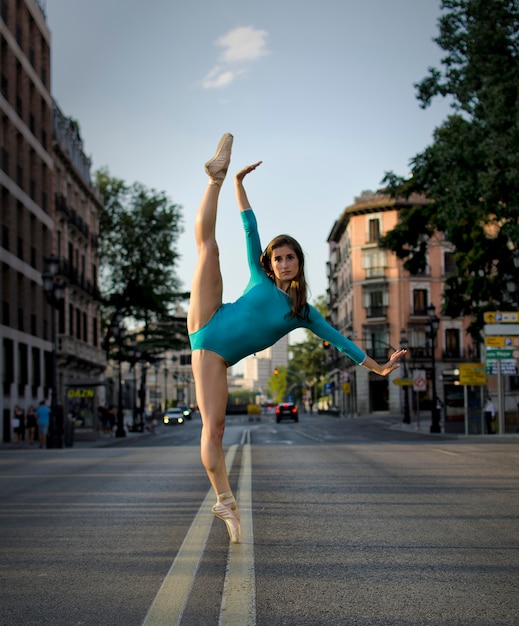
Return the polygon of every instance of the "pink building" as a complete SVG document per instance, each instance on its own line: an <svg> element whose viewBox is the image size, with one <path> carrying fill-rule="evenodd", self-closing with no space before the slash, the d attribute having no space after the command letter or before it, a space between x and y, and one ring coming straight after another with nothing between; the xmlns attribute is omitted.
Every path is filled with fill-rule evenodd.
<svg viewBox="0 0 519 626"><path fill-rule="evenodd" d="M439 235L427 242L427 266L421 274L412 275L403 268L403 264L394 254L379 247L379 239L396 225L400 208L409 204L426 204L425 197L414 197L409 200L395 200L384 194L367 192L345 209L334 225L328 238L329 248L328 276L329 280L328 298L330 322L344 334L350 337L372 357L383 363L395 349L408 345L409 353L399 371L385 379L356 366L336 350L329 350L329 380L334 383L334 404L345 414L400 414L404 420L420 411L423 420L430 418L434 393L442 402L441 420L446 420L454 429L463 416L463 389L457 384L460 362L478 361L477 349L466 332L469 319L452 319L441 315L444 279L453 268L453 255L448 243ZM418 370L424 373L424 390L415 393L411 387L393 383L412 378ZM431 316L435 313L437 330L434 352L432 346Z"/></svg>

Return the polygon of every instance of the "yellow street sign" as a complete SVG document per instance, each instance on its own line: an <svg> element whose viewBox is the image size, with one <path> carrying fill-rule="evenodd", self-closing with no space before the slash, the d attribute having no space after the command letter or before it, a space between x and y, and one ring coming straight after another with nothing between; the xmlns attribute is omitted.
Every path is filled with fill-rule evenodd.
<svg viewBox="0 0 519 626"><path fill-rule="evenodd" d="M519 336L509 336L489 335L485 335L485 346L490 347L519 347Z"/></svg>
<svg viewBox="0 0 519 626"><path fill-rule="evenodd" d="M397 385L398 386L413 386L413 379L405 378L397 378L393 380L393 383Z"/></svg>
<svg viewBox="0 0 519 626"><path fill-rule="evenodd" d="M344 394L349 394L351 391L350 387L351 383L349 382L343 382L342 385L342 390Z"/></svg>
<svg viewBox="0 0 519 626"><path fill-rule="evenodd" d="M485 365L482 363L468 363L464 364L460 364L459 367L460 374L459 375L459 381L461 385L476 386L483 386L487 384L487 378L485 370Z"/></svg>
<svg viewBox="0 0 519 626"><path fill-rule="evenodd" d="M515 323L519 322L519 312L484 312L484 319L485 323L493 324L496 323Z"/></svg>

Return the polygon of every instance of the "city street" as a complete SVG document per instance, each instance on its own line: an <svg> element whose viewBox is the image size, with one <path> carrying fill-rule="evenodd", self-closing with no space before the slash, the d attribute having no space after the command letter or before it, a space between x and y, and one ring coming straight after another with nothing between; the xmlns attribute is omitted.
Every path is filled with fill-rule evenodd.
<svg viewBox="0 0 519 626"><path fill-rule="evenodd" d="M243 544L229 546L225 525L209 513L214 499L199 460L199 416L182 426L160 427L157 434L138 434L55 450L8 446L0 449L1 626L59 625L146 626L177 624L184 626L251 625L265 626L370 625L517 625L519 612L519 439L515 437L450 438L403 429L396 417L349 419L301 414L299 423L277 423L270 415L251 420L246 416L229 416L225 439L226 457L242 518Z"/></svg>

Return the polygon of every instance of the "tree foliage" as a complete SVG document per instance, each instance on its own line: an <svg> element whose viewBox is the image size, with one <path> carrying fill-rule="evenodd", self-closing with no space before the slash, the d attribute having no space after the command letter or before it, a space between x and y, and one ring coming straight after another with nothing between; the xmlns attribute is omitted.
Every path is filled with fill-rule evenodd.
<svg viewBox="0 0 519 626"><path fill-rule="evenodd" d="M428 107L437 95L448 98L454 111L434 133L432 144L411 160L412 174L408 180L389 172L384 181L392 195L408 197L413 193L425 194L430 201L426 208L413 207L401 209L399 223L381 242L383 246L394 251L412 274L426 267L427 242L437 231L441 232L454 248L456 272L446 280L444 295L444 313L451 316L474 315L471 333L476 336L482 326L482 311L509 306L506 284L507 276L514 273L513 255L519 244L519 73L518 55L519 35L519 0L443 0L437 43L447 53L442 60L443 69L429 68L429 75L417 85L417 97L423 109Z"/></svg>
<svg viewBox="0 0 519 626"><path fill-rule="evenodd" d="M302 389L301 378L308 384L308 391L315 402L317 399L321 388L326 378L327 370L327 362L322 340L309 330L305 330L306 340L290 346L291 354L290 367L286 374L286 389L294 388ZM316 309L326 318L328 312L326 300L324 296L319 296L313 304ZM300 392L293 395L301 396Z"/></svg>
<svg viewBox="0 0 519 626"><path fill-rule="evenodd" d="M184 347L188 343L185 322L174 317L175 304L188 294L179 293L180 282L176 274L175 267L179 257L175 245L182 230L180 206L172 203L164 193L150 190L138 182L128 186L123 180L111 177L107 169L101 169L96 172L96 183L102 195L104 207L100 215L100 229L99 242L101 262L101 288L108 323L113 311L120 311L126 317L131 317L142 329L140 348L148 355L157 355L166 348Z"/></svg>

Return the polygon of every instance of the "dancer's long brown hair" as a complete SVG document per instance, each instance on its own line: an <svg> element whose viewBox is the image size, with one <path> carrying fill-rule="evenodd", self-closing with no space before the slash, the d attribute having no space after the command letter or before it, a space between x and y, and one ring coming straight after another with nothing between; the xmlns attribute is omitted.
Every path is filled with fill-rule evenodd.
<svg viewBox="0 0 519 626"><path fill-rule="evenodd" d="M291 299L291 306L292 312L291 317L297 317L308 320L309 308L307 301L307 287L304 269L304 254L300 245L294 238L288 235L283 234L274 238L267 246L260 259L262 267L269 278L273 281L275 281L274 273L271 264L271 259L276 248L286 245L294 251L299 261L299 270L297 275L292 281L287 293Z"/></svg>

